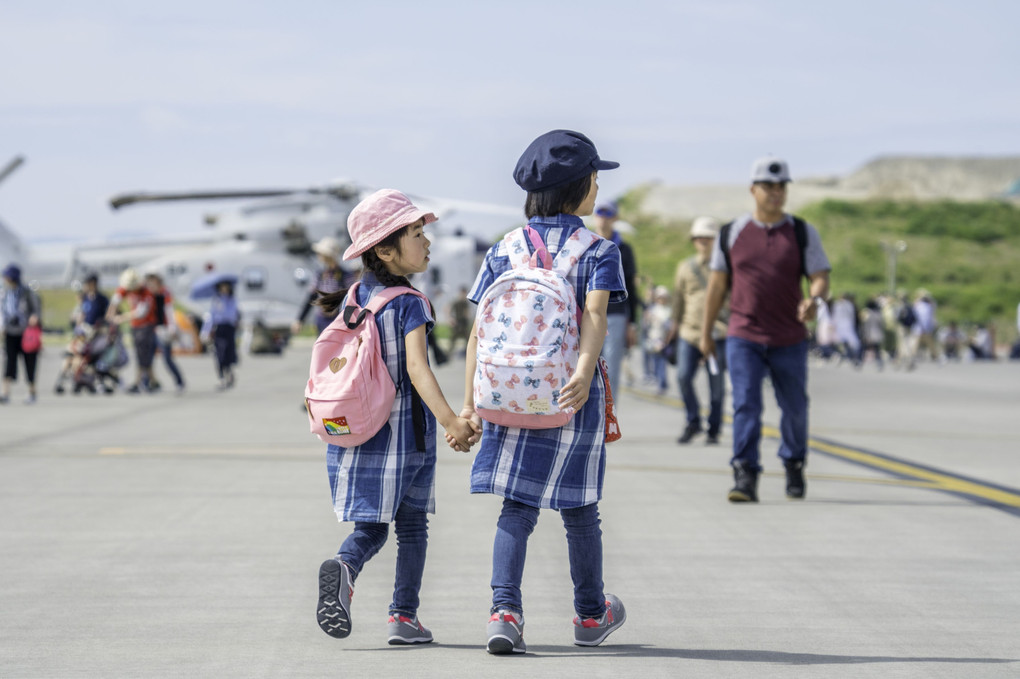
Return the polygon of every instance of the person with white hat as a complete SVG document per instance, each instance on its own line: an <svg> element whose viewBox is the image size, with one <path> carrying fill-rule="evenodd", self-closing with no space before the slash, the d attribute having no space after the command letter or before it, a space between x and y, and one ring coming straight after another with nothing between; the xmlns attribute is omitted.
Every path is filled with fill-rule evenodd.
<svg viewBox="0 0 1020 679"><path fill-rule="evenodd" d="M316 254L319 267L309 290L309 294L297 318L292 325L294 335L300 331L309 312L315 307L314 318L318 334L336 317L336 312L329 313L315 303L321 296L345 290L355 281L351 274L344 270L340 263L343 252L342 243L336 237L326 236L312 246L312 250Z"/></svg>
<svg viewBox="0 0 1020 679"><path fill-rule="evenodd" d="M665 395L668 387L668 362L665 352L666 346L672 342L670 337L671 325L671 315L670 290L665 286L655 286L652 292L652 300L642 315L643 346L651 360L653 375L659 396Z"/></svg>
<svg viewBox="0 0 1020 679"><path fill-rule="evenodd" d="M829 272L831 268L815 227L784 211L790 174L786 161L767 156L752 163L750 192L754 200L754 209L722 228L713 248L710 264L711 270L700 347L704 355L716 353L712 329L729 289L730 307L725 358L730 371L733 406L733 466L735 483L727 498L732 502L757 502L757 480L762 469L760 459L762 384L766 375L770 376L781 412L779 454L786 471L786 497L796 500L805 497L803 470L807 453L808 413L807 378L808 333L804 322L814 319L819 305L829 295ZM800 278L809 278L809 293L804 295Z"/></svg>
<svg viewBox="0 0 1020 679"><path fill-rule="evenodd" d="M690 239L696 250L695 254L679 263L674 280L674 298L670 338L678 338L677 362L679 387L686 414L685 428L678 439L679 444L688 444L694 436L704 431L699 402L694 386L694 378L704 358L699 346L701 338L708 282L711 273L708 267L711 249L720 227L719 221L711 217L702 216L693 221L690 231ZM729 313L725 305L712 330L712 336L716 339L715 369L710 365L705 366L708 377L710 409L707 424L706 444L717 444L721 428L724 391L726 317Z"/></svg>
<svg viewBox="0 0 1020 679"><path fill-rule="evenodd" d="M155 390L152 368L157 347L156 328L157 320L156 301L150 290L144 286L142 278L134 268L127 268L120 274L119 286L111 298L107 312L107 321L115 323L129 322L136 356L136 382L126 391L133 394ZM120 314L119 309L122 301L127 301L129 309L126 313Z"/></svg>

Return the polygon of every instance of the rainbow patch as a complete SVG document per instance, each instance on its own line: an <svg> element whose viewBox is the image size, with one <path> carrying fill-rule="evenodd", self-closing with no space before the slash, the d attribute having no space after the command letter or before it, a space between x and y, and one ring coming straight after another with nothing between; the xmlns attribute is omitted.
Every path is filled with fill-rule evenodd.
<svg viewBox="0 0 1020 679"><path fill-rule="evenodd" d="M351 434L351 430L347 422L346 417L339 417L337 418L323 419L323 424L326 434L332 436L348 435Z"/></svg>

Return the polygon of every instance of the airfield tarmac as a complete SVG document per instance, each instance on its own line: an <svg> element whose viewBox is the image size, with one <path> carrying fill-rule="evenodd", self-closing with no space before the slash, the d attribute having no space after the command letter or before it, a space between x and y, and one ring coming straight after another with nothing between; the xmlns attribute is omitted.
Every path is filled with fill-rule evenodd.
<svg viewBox="0 0 1020 679"><path fill-rule="evenodd" d="M811 364L811 444L806 501L786 501L774 432L779 410L767 399L760 505L730 505L729 428L718 447L675 444L682 422L676 390L661 399L635 387L619 396L624 439L611 445L602 511L607 590L620 596L629 610L627 624L594 650L572 646L572 597L562 527L553 512L545 512L531 540L524 582L527 656L491 657L484 652L491 545L499 499L467 494L470 456L439 447L437 498L420 614L437 641L427 647L387 647L385 623L393 576L393 538L361 574L353 606L353 634L341 642L319 631L314 617L318 564L333 554L348 530L332 514L322 446L309 432L300 405L311 342L298 339L283 356L243 357L236 389L217 393L209 355L180 359L190 386L184 395L57 396L43 388L38 405L25 406L20 382L0 419L0 677L467 677L499 673L532 677L1018 677L1020 667L1020 363L922 365L912 373ZM463 363L456 361L437 370L448 397L459 403ZM60 350L46 348L38 384L53 384Z"/></svg>

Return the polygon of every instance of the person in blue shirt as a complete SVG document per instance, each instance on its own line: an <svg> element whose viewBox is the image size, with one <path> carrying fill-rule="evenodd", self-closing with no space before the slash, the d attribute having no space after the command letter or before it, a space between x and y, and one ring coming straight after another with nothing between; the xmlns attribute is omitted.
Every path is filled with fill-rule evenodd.
<svg viewBox="0 0 1020 679"><path fill-rule="evenodd" d="M396 391L388 420L380 431L359 446L327 446L327 467L337 519L355 524L336 555L320 564L316 621L326 634L341 639L351 634L351 599L355 582L365 565L385 544L391 522L397 539L395 584L387 624L389 645L423 644L433 641L432 633L418 618L419 597L428 543L428 513L435 513L436 427L437 419L459 450L467 451L480 433L466 416L458 416L447 402L428 363L427 348L434 318L430 303L414 294L401 294L371 317L378 329L382 356ZM344 254L345 261L361 257L363 272L358 288L325 294L318 301L330 315L347 306L347 296L354 293L357 305L363 309L376 294L391 286L411 287L408 276L428 270L430 242L422 228L437 219L434 214L418 208L401 192L383 188L359 203L347 218L352 244Z"/></svg>
<svg viewBox="0 0 1020 679"><path fill-rule="evenodd" d="M596 646L624 623L626 614L620 599L603 591L602 535L598 509L605 469L607 375L599 356L607 330L607 306L627 299L618 246L610 240L598 239L579 258L568 279L573 286L581 313L579 355L574 374L560 392L558 408L575 410L572 418L563 426L544 429L525 429L484 422L481 443L471 473L471 493L492 493L504 497L494 542L491 586L493 595L487 630L487 652L494 654L525 653L522 581L528 540L543 508L558 510L566 528L571 577L574 585L574 641L576 645ZM517 184L526 191L525 214L553 258L575 231L586 229L580 217L592 214L598 190L596 172L618 167L618 163L600 159L593 143L581 133L558 129L536 138L520 158L513 175ZM468 299L478 304L488 287L512 266L505 240L489 249ZM476 418L473 388L479 340L476 321L467 347L466 390L463 416Z"/></svg>
<svg viewBox="0 0 1020 679"><path fill-rule="evenodd" d="M109 298L98 289L98 274L90 273L83 279L82 284L79 306L75 315L76 324L84 324L91 327L104 323L109 304Z"/></svg>
<svg viewBox="0 0 1020 679"><path fill-rule="evenodd" d="M236 332L241 317L234 294L233 283L227 279L216 284L216 294L211 301L210 310L205 314L200 336L204 344L212 341L215 352L219 382L218 388L222 390L234 387L235 379L233 367L238 361L236 346Z"/></svg>
<svg viewBox="0 0 1020 679"><path fill-rule="evenodd" d="M5 369L0 394L0 404L6 404L10 398L11 386L17 378L18 356L23 357L25 368L28 393L25 404L34 404L37 397L35 382L38 350L25 350L23 337L27 329L31 327L38 328L41 323L41 305L38 295L22 281L21 268L12 262L2 270L3 283L0 292L0 325L4 338L5 358Z"/></svg>

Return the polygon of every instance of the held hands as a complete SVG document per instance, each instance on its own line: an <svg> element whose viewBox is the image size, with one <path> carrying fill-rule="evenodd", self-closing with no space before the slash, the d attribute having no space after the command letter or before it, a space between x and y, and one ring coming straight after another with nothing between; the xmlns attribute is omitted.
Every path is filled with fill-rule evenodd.
<svg viewBox="0 0 1020 679"><path fill-rule="evenodd" d="M473 444L480 440L482 431L481 418L470 408L465 407L460 414L446 429L445 438L449 446L459 452L468 452Z"/></svg>

